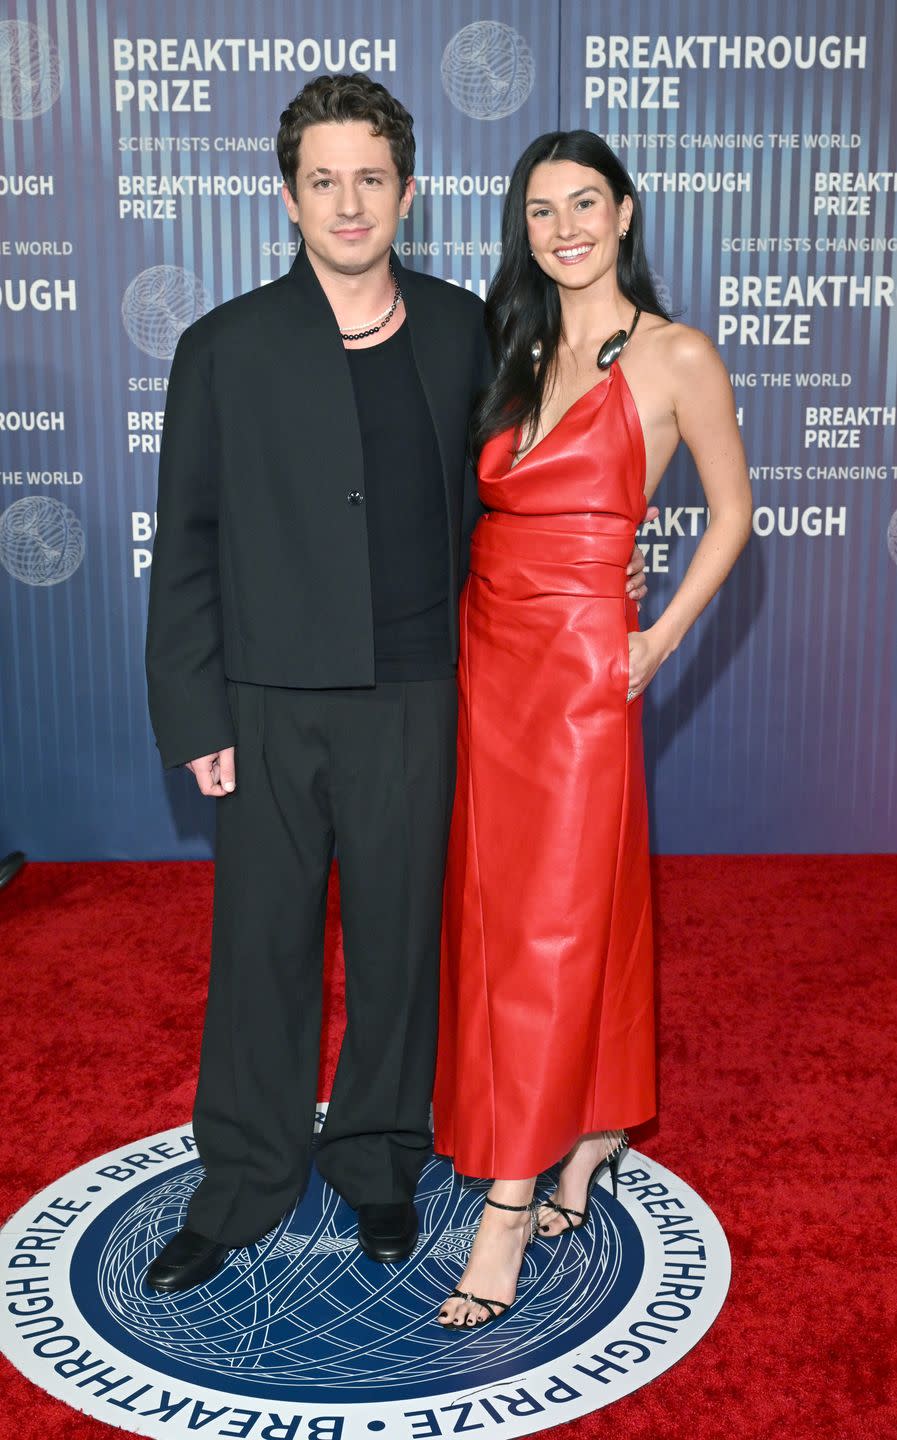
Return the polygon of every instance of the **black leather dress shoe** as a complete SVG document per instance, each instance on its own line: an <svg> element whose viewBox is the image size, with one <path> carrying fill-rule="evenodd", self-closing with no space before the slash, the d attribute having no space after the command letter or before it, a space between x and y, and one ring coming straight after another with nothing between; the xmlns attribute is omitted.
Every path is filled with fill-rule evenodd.
<svg viewBox="0 0 897 1440"><path fill-rule="evenodd" d="M146 1272L145 1283L151 1289L166 1293L178 1292L198 1285L207 1280L221 1268L231 1247L208 1239L184 1226L163 1248Z"/></svg>
<svg viewBox="0 0 897 1440"><path fill-rule="evenodd" d="M417 1241L419 1230L418 1217L414 1206L410 1201L391 1204L366 1204L358 1207L358 1240L361 1249L370 1259L384 1263L395 1263L410 1257Z"/></svg>
<svg viewBox="0 0 897 1440"><path fill-rule="evenodd" d="M14 851L0 859L0 890L10 882L23 866L26 858L22 851Z"/></svg>

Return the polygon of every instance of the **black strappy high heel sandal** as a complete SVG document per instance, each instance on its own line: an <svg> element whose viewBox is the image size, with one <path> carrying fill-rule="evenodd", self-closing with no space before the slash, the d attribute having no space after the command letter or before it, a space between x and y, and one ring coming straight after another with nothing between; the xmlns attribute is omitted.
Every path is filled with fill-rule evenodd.
<svg viewBox="0 0 897 1440"><path fill-rule="evenodd" d="M509 1310L514 1302L503 1302L477 1296L470 1292L462 1292L456 1288L450 1294L448 1299L459 1298L468 1303L475 1304L488 1312L488 1318L476 1320L473 1325L466 1323L459 1325L452 1323L440 1326L441 1329L455 1333L465 1333L501 1319ZM486 1195L485 1204L501 1210L523 1213L528 1211L530 1215L530 1233L523 1251L535 1238L537 1228L537 1203L535 1198L527 1205L519 1206L509 1205L494 1201Z"/></svg>
<svg viewBox="0 0 897 1440"><path fill-rule="evenodd" d="M553 1239L585 1228L588 1224L590 1196L593 1188L605 1167L609 1169L612 1185L612 1193L615 1200L617 1195L619 1166L622 1158L628 1149L629 1139L626 1132L622 1131L616 1145L599 1163L594 1169L588 1181L584 1211L560 1205L557 1201L549 1199L540 1203L561 1215L566 1223L566 1229L558 1232L557 1236L543 1235L544 1239ZM578 1223L574 1224L572 1217L578 1217Z"/></svg>

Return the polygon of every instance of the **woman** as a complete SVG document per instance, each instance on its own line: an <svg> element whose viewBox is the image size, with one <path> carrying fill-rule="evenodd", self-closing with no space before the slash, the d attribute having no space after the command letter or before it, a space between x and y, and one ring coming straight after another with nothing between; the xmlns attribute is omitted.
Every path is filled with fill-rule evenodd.
<svg viewBox="0 0 897 1440"><path fill-rule="evenodd" d="M434 1102L435 1144L462 1174L494 1177L466 1270L437 1317L445 1327L472 1327L500 1317L512 1303L525 1248L536 1229L548 1239L587 1222L589 1190L603 1167L615 1175L629 1127L654 1114L654 1049L647 813L641 739L641 695L722 584L751 532L750 488L726 367L705 335L671 321L656 296L644 252L641 211L632 181L607 144L589 132L542 135L527 148L514 170L503 214L503 258L486 306L498 372L474 419L481 499L488 510L474 533L470 577L463 596L458 778L447 868L439 1054ZM636 603L625 598L625 571L636 529L681 438L693 455L712 516L678 591L653 625L639 634ZM555 1196L537 1209L534 1177L563 1155Z"/></svg>

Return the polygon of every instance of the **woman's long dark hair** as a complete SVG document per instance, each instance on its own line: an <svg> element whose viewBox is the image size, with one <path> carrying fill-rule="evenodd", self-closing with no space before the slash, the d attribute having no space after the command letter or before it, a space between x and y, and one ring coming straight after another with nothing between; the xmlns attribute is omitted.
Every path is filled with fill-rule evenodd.
<svg viewBox="0 0 897 1440"><path fill-rule="evenodd" d="M631 178L609 146L595 134L582 129L541 135L526 148L514 168L502 214L502 259L486 299L486 324L496 366L496 378L482 396L471 422L471 446L477 457L489 437L511 426L521 431L527 443L535 432L547 382L552 375L561 334L561 309L557 286L530 256L526 219L526 193L532 169L543 162L571 161L601 173L608 180L618 207L627 194L633 201L627 236L620 243L617 262L617 282L624 296L642 311L670 319L657 294L645 254L641 206ZM538 370L533 363L533 346L538 342L542 348Z"/></svg>

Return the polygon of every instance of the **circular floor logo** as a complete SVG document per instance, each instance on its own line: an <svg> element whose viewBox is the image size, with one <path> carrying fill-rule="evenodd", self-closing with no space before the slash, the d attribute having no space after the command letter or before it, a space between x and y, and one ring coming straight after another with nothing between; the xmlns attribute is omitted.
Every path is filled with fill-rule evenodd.
<svg viewBox="0 0 897 1440"><path fill-rule="evenodd" d="M592 1411L646 1383L681 1358L710 1327L726 1296L730 1271L728 1246L713 1213L680 1179L634 1151L621 1166L619 1199L596 1186L588 1231L553 1241L539 1239L527 1252L516 1304L501 1321L475 1331L446 1333L434 1320L439 1303L457 1282L476 1227L485 1187L460 1183L446 1161L431 1159L417 1193L422 1235L410 1260L386 1267L364 1258L355 1241L355 1215L315 1174L297 1209L258 1244L235 1252L209 1283L177 1296L158 1296L142 1284L147 1263L181 1224L200 1170L191 1133L186 1129L169 1131L100 1158L61 1179L26 1205L0 1233L0 1258L4 1287L3 1349L15 1366L48 1392L115 1427L175 1440L195 1434L274 1440L359 1440L377 1433L408 1440L478 1431L482 1436L524 1436Z"/></svg>

